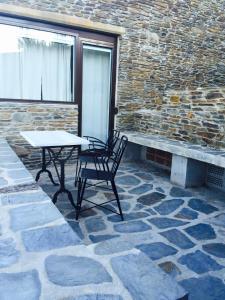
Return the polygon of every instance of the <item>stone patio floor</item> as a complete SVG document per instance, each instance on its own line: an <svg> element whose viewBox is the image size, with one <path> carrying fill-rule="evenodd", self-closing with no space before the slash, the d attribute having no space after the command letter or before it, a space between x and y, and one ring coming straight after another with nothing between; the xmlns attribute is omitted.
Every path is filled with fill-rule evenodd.
<svg viewBox="0 0 225 300"><path fill-rule="evenodd" d="M120 217L104 209L95 208L82 213L77 223L75 219L75 212L65 195L61 195L56 205L74 231L78 234L85 244L95 244L95 254L104 255L126 251L135 247L142 251L165 271L175 278L189 293L189 300L214 300L225 299L225 199L223 193L206 188L190 189L181 189L171 184L167 172L145 163L122 163L116 179L125 220L121 221ZM86 189L85 198L99 202L114 198L110 192L93 188ZM42 175L39 184L47 194L51 197L56 190L45 175ZM73 193L74 198L76 198L76 192L73 182L74 166L67 166L66 172L67 176L67 186ZM108 207L117 207L113 201ZM36 169L31 173L35 175Z"/></svg>

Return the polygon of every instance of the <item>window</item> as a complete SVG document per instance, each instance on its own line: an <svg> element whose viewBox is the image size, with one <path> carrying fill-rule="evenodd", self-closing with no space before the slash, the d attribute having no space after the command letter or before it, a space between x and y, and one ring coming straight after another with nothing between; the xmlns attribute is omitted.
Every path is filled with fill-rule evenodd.
<svg viewBox="0 0 225 300"><path fill-rule="evenodd" d="M75 36L59 33L22 27L0 24L0 98L7 99L57 101L70 102L74 101L74 70Z"/></svg>

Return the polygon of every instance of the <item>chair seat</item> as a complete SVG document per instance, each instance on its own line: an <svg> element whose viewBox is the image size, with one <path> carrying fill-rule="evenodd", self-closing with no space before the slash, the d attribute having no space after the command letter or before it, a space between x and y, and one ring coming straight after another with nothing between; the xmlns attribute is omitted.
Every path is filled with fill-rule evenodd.
<svg viewBox="0 0 225 300"><path fill-rule="evenodd" d="M114 177L112 173L107 171L99 171L92 169L91 169L86 168L81 170L81 177L84 178L94 180L104 180L109 181L113 180Z"/></svg>

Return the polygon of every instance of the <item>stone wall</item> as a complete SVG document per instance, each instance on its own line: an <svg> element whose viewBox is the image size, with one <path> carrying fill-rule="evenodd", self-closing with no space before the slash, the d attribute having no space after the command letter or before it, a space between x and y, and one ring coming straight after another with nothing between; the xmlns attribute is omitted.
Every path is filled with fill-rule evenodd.
<svg viewBox="0 0 225 300"><path fill-rule="evenodd" d="M119 0L72 0L61 0L55 1L45 0L1 0L2 3L13 4L38 9L83 17L91 20L125 27L126 33L120 38L120 49L118 87L118 100L119 113L116 124L122 129L132 129L156 133L176 139L190 140L199 143L209 144L218 147L224 147L224 112L225 60L224 24L225 18L225 0L204 0L200 1L190 0L185 1L181 0L142 0L138 1L130 0L123 1Z"/></svg>
<svg viewBox="0 0 225 300"><path fill-rule="evenodd" d="M24 103L2 102L0 104L0 136L5 137L26 165L31 168L37 167L40 162L40 150L32 148L29 146L19 133L20 131L33 130L65 130L72 133L77 133L77 123L78 113L76 105L46 104Z"/></svg>

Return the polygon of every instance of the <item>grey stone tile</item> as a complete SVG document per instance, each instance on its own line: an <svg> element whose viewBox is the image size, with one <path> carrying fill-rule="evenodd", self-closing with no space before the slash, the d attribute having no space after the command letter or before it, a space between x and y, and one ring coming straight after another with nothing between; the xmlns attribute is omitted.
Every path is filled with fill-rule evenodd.
<svg viewBox="0 0 225 300"><path fill-rule="evenodd" d="M45 263L45 267L48 278L50 281L57 285L64 286L78 286L92 284L101 284L107 282L112 282L112 278L106 270L100 263L93 259L85 257L71 256L65 256L51 255L46 258Z"/></svg>
<svg viewBox="0 0 225 300"><path fill-rule="evenodd" d="M168 245L161 242L153 242L155 243L151 243L139 245L138 244L137 248L146 254L150 259L154 260L161 259L161 258L176 254L177 252L178 251L174 248Z"/></svg>
<svg viewBox="0 0 225 300"><path fill-rule="evenodd" d="M200 224L194 225L184 229L188 234L198 240L204 240L215 239L216 237L215 231L214 230L212 226L207 224L202 223L198 223Z"/></svg>
<svg viewBox="0 0 225 300"><path fill-rule="evenodd" d="M176 229L173 229L159 233L163 236L169 241L176 246L177 246L182 249L188 249L194 247L195 245L189 238L180 231Z"/></svg>

